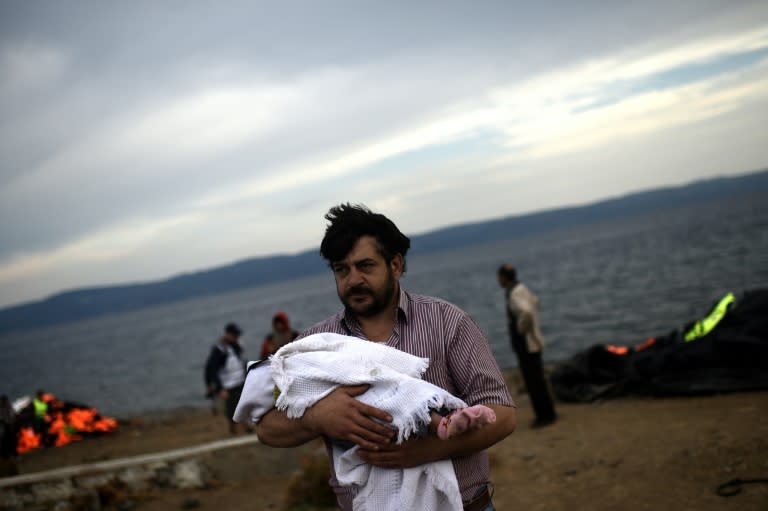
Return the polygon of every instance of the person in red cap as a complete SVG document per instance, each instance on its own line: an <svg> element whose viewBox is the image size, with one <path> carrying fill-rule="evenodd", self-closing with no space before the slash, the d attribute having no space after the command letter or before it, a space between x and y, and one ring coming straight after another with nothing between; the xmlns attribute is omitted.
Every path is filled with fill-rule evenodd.
<svg viewBox="0 0 768 511"><path fill-rule="evenodd" d="M291 328L287 313L279 311L273 316L272 323L272 332L267 335L262 343L261 356L262 360L267 358L283 346L297 338L299 333Z"/></svg>

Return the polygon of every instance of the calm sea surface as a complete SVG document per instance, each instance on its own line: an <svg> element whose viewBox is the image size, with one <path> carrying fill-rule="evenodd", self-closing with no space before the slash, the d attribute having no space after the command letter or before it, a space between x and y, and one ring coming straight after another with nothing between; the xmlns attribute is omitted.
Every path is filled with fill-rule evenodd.
<svg viewBox="0 0 768 511"><path fill-rule="evenodd" d="M495 269L504 261L515 262L522 280L540 297L542 328L547 341L545 361L559 361L597 342L634 343L653 335L665 333L705 314L714 301L727 292L768 286L768 195L725 200L553 232L540 236L488 244L460 250L409 258L403 286L411 292L439 296L469 311L488 336L499 364L505 368L517 365L507 337L502 294L495 280ZM44 329L0 336L0 392L15 398L42 388L65 399L92 404L107 414L121 416L180 407L208 405L203 398L203 363L212 342L216 340L226 322L233 320L243 325L245 353L255 357L275 311L285 310L298 330L308 327L340 309L330 273L314 277Z"/></svg>

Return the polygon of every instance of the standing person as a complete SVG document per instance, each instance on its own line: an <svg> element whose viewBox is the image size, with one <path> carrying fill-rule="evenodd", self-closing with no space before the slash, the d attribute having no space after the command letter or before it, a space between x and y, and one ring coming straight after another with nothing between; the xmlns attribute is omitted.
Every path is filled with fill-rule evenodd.
<svg viewBox="0 0 768 511"><path fill-rule="evenodd" d="M48 401L45 398L45 394L42 389L38 389L35 394L35 396L32 401L33 410L34 412L33 427L36 433L43 434L47 428Z"/></svg>
<svg viewBox="0 0 768 511"><path fill-rule="evenodd" d="M261 349L261 360L265 359L274 354L280 348L286 344L294 340L298 337L299 333L292 328L287 314L283 311L279 311L273 316L272 323L272 331L264 339Z"/></svg>
<svg viewBox="0 0 768 511"><path fill-rule="evenodd" d="M372 212L363 206L343 204L333 208L324 216L329 222L320 249L321 255L329 262L344 310L303 332L302 336L325 332L357 337L362 342L376 342L430 360L423 379L448 391L471 405L484 404L493 410L497 418L495 423L447 440L441 440L435 436L413 437L399 445L393 442L396 432L385 425L393 420L386 412L355 399L369 389L367 385L339 387L305 411L301 418L289 419L285 412L271 409L255 427L261 443L278 447L294 447L322 435L330 454L333 442L347 442L359 446L358 454L365 463L384 468L406 468L440 460L452 460L465 510L494 510L489 489L489 467L486 449L512 433L516 424L514 404L485 337L472 318L456 306L437 298L407 293L399 284L406 267L405 257L411 242L385 215ZM339 485L331 464L331 482L341 510L351 510L355 487Z"/></svg>
<svg viewBox="0 0 768 511"><path fill-rule="evenodd" d="M230 433L236 433L236 425L233 419L234 412L240 397L245 379L245 367L246 363L243 353L243 349L239 342L242 331L239 326L234 323L230 323L226 325L224 333L217 343L213 345L205 365L205 380L208 396L215 397L217 396L224 401L226 417L229 424Z"/></svg>
<svg viewBox="0 0 768 511"><path fill-rule="evenodd" d="M498 283L504 289L509 330L512 347L516 354L521 372L533 406L536 417L531 426L535 428L541 427L554 423L557 417L549 388L544 375L542 363L543 336L539 328L538 309L539 300L524 284L518 281L516 270L512 265L507 263L500 266L497 272Z"/></svg>
<svg viewBox="0 0 768 511"><path fill-rule="evenodd" d="M17 433L17 420L16 413L6 395L0 396L0 477L12 476L18 473L15 460L17 456L17 446L18 442Z"/></svg>
<svg viewBox="0 0 768 511"><path fill-rule="evenodd" d="M49 408L50 396L47 396L42 389L38 389L35 394L35 398L32 400L33 414L33 429L40 437L40 445L46 447L50 447L52 438L49 433L48 429L50 420L48 413L49 413Z"/></svg>

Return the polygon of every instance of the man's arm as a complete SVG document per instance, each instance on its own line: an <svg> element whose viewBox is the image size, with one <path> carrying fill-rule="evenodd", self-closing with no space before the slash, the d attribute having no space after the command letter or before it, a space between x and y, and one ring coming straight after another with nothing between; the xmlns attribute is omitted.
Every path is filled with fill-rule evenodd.
<svg viewBox="0 0 768 511"><path fill-rule="evenodd" d="M301 419L289 419L285 412L273 408L263 416L259 423L255 427L255 431L261 443L274 447L293 447L301 445L317 437L318 434L310 430L303 425Z"/></svg>
<svg viewBox="0 0 768 511"><path fill-rule="evenodd" d="M220 350L214 346L209 354L205 367L204 374L205 383L209 393L218 391L221 387L221 384L218 377L218 372L223 364L224 358Z"/></svg>
<svg viewBox="0 0 768 511"><path fill-rule="evenodd" d="M523 334L530 329L532 323L535 306L535 299L525 287L518 285L510 292L509 308L517 320L517 329L519 333Z"/></svg>
<svg viewBox="0 0 768 511"><path fill-rule="evenodd" d="M501 405L485 405L494 410L497 418L496 422L442 441L432 434L426 437L414 437L399 445L391 443L374 451L362 448L358 451L358 455L367 463L384 468L404 468L416 466L425 463L465 456L488 448L506 437L513 432L516 426L516 413L515 408Z"/></svg>
<svg viewBox="0 0 768 511"><path fill-rule="evenodd" d="M358 401L355 397L360 395L369 389L367 385L349 387L340 387L310 407L300 419L289 419L285 412L273 409L266 414L256 426L256 433L262 443L275 447L294 447L305 443L321 435L336 439L350 441L364 448L375 451L387 445L396 433L393 429L375 421L391 422L392 418L386 412Z"/></svg>

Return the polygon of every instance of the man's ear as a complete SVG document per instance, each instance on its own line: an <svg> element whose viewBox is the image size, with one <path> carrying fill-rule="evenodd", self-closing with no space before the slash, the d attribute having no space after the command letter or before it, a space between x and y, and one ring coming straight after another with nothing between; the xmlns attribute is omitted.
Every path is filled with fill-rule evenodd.
<svg viewBox="0 0 768 511"><path fill-rule="evenodd" d="M403 256L398 253L392 259L389 264L392 271L396 279L399 279L403 272L404 262Z"/></svg>

